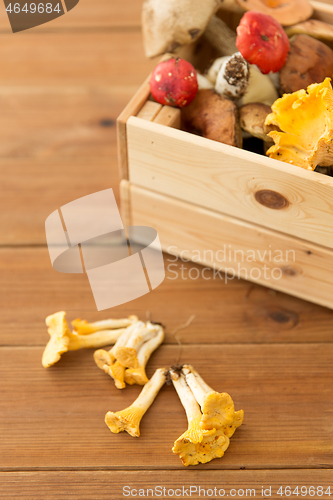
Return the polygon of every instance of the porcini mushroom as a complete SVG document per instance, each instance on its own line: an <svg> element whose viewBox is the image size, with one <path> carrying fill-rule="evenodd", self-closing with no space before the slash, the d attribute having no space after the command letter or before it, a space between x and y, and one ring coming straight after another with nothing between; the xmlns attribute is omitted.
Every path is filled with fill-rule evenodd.
<svg viewBox="0 0 333 500"><path fill-rule="evenodd" d="M194 369L191 365L184 365L181 371L185 374L185 379L201 409L202 414L200 424L200 428L207 429L219 429L230 425L233 421L235 411L233 401L229 394L225 393L218 393L208 386Z"/></svg>
<svg viewBox="0 0 333 500"><path fill-rule="evenodd" d="M213 459L222 457L229 445L229 438L221 431L217 431L215 428L210 430L205 430L200 427L201 417L202 415L198 404L191 390L187 384L183 374L171 369L169 373L174 386L185 410L188 422L188 429L176 440L172 449L173 453L178 454L185 466L191 465L195 465L199 463L207 463Z"/></svg>
<svg viewBox="0 0 333 500"><path fill-rule="evenodd" d="M76 319L71 322L74 329L80 335L93 333L97 331L104 330L110 330L115 329L124 328L138 321L138 316L132 315L127 318L121 319L108 319L90 323L85 320L79 319L81 318Z"/></svg>
<svg viewBox="0 0 333 500"><path fill-rule="evenodd" d="M64 311L60 311L46 318L46 324L51 338L45 348L42 359L42 363L45 368L48 368L60 360L61 356L64 352L76 350L83 348L100 347L115 343L124 331L126 329L118 329L102 331L98 331L90 334L79 335L75 332L71 332L65 318L66 314Z"/></svg>
<svg viewBox="0 0 333 500"><path fill-rule="evenodd" d="M166 381L166 371L164 367L156 370L154 374L148 382L146 383L137 399L127 408L121 411L115 412L108 412L105 417L105 421L112 433L119 433L126 430L132 437L140 437L140 425L141 419L153 402L159 391Z"/></svg>
<svg viewBox="0 0 333 500"><path fill-rule="evenodd" d="M329 41L333 41L333 25L316 19L309 19L309 20L287 27L285 30L289 38L297 34L305 34L318 39L323 40Z"/></svg>
<svg viewBox="0 0 333 500"><path fill-rule="evenodd" d="M280 71L286 60L289 49L289 39L280 23L271 16L257 11L249 11L244 14L237 28L237 33L236 46L244 58L251 64L257 65L263 74L274 73Z"/></svg>
<svg viewBox="0 0 333 500"><path fill-rule="evenodd" d="M169 52L173 52L180 47L193 42L199 38L204 32L209 39L213 39L214 45L218 45L220 52L224 55L228 55L236 52L235 41L235 35L231 29L217 17L214 15L219 8L222 0L207 0L203 2L200 0L145 0L142 9L142 28L145 52L147 57L154 57Z"/></svg>
<svg viewBox="0 0 333 500"><path fill-rule="evenodd" d="M332 49L322 42L314 38L307 35L300 34L293 37L290 43L290 51L286 62L280 73L280 85L282 93L290 93L295 92L301 89L305 89L310 85L314 83L321 83L327 77L333 77L333 53Z"/></svg>
<svg viewBox="0 0 333 500"><path fill-rule="evenodd" d="M164 336L164 329L159 325L155 325L158 327L156 335L152 338L143 344L140 348L137 355L138 365L136 368L127 368L125 371L125 383L132 385L134 384L143 385L148 382L148 377L147 379L145 368L151 355L159 346L163 342Z"/></svg>
<svg viewBox="0 0 333 500"><path fill-rule="evenodd" d="M329 78L326 78L323 83L310 85L306 91L302 89L291 94L286 94L272 105L272 113L266 117L266 124L279 126L282 132L274 131L269 133L275 144L265 153L271 157L313 171L317 165L324 166L333 165L333 92Z"/></svg>
<svg viewBox="0 0 333 500"><path fill-rule="evenodd" d="M237 147L242 147L242 141L241 130L239 125L238 112L235 103L223 96L218 95L215 91L208 89L199 90L193 102L188 106L182 110L182 115L185 127L189 131L203 136L204 137Z"/></svg>
<svg viewBox="0 0 333 500"><path fill-rule="evenodd" d="M313 8L308 0L236 0L238 5L242 7L243 9L248 11L255 10L271 16L277 20L282 26L287 26L298 23L307 19L310 18L313 12Z"/></svg>
<svg viewBox="0 0 333 500"><path fill-rule="evenodd" d="M249 133L253 136L258 138L266 142L273 142L273 139L267 134L274 130L279 130L276 126L272 125L265 125L265 121L267 117L272 111L270 107L262 103L252 103L239 107L240 124L242 130Z"/></svg>

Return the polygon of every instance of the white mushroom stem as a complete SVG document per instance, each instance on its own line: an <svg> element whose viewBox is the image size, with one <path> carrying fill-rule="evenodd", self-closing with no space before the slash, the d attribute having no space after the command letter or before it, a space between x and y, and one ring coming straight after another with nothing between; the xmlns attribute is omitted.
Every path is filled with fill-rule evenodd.
<svg viewBox="0 0 333 500"><path fill-rule="evenodd" d="M190 388L196 400L201 407L202 405L205 397L207 393L212 391L212 389L207 390L208 386L205 388L201 385L198 379L190 370L187 366L182 368L182 372L184 373L186 382Z"/></svg>
<svg viewBox="0 0 333 500"><path fill-rule="evenodd" d="M126 344L126 348L130 348L134 349L138 352L143 343L149 340L156 335L159 325L155 325L149 322L145 325L142 325L141 329L136 329L132 334Z"/></svg>
<svg viewBox="0 0 333 500"><path fill-rule="evenodd" d="M77 332L72 332L69 343L68 348L69 351L76 350L83 348L97 348L106 346L111 344L115 344L126 329L122 329L114 330L102 330L94 333L82 335L77 334Z"/></svg>
<svg viewBox="0 0 333 500"><path fill-rule="evenodd" d="M240 53L237 52L224 60L219 70L216 78L215 89L220 95L223 95L232 99L238 99L244 95L249 84L249 65Z"/></svg>
<svg viewBox="0 0 333 500"><path fill-rule="evenodd" d="M103 350L101 349L97 350L94 354L94 359L98 367L103 370L108 372L108 369L115 360L116 359L115 354L116 349L125 346L130 337L134 331L139 328L145 323L139 321L124 329L123 331L112 348L108 351Z"/></svg>
<svg viewBox="0 0 333 500"><path fill-rule="evenodd" d="M151 355L159 346L163 341L164 339L164 332L163 328L159 325L156 325L157 329L158 327L157 334L153 338L143 344L139 351L137 355L139 366L145 367L146 366Z"/></svg>
<svg viewBox="0 0 333 500"><path fill-rule="evenodd" d="M162 327L157 324L158 330L154 337L143 344L140 349L137 355L138 367L128 368L125 372L125 382L129 384L136 384L143 385L148 382L145 370L148 361L151 355L163 341L164 337L164 331Z"/></svg>
<svg viewBox="0 0 333 500"><path fill-rule="evenodd" d="M204 429L218 429L230 425L233 421L235 412L234 409L234 404L229 394L225 393L220 393L211 389L196 372L196 376L193 372L193 368L189 365L184 365L182 371L185 376L186 382L189 386L197 401L201 408L202 416L200 426Z"/></svg>
<svg viewBox="0 0 333 500"><path fill-rule="evenodd" d="M125 328L138 321L138 317L133 315L127 318L119 319L108 319L90 323L85 320L78 319L72 320L72 325L77 333L81 335L84 334L89 334L98 331L103 330L107 330Z"/></svg>
<svg viewBox="0 0 333 500"><path fill-rule="evenodd" d="M116 355L117 349L126 346L129 340L133 335L135 336L140 329L144 327L144 323L142 321L138 321L126 329L124 333L120 336L118 340L110 351L110 354L114 356L116 359Z"/></svg>
<svg viewBox="0 0 333 500"><path fill-rule="evenodd" d="M183 367L183 371L184 373L190 371L191 374L193 374L198 384L200 384L200 385L205 392L210 392L214 390L204 381L204 380L194 368L190 365L184 365Z"/></svg>
<svg viewBox="0 0 333 500"><path fill-rule="evenodd" d="M171 369L170 372L171 379L183 406L185 410L190 430L191 426L197 428L199 422L200 422L202 414L200 408L196 399L193 393L190 388L187 384L185 378L182 374L179 375L178 373Z"/></svg>
<svg viewBox="0 0 333 500"><path fill-rule="evenodd" d="M215 14L210 20L206 29L204 33L204 36L217 51L222 55L231 55L237 51L236 42L236 33L232 30L218 17Z"/></svg>
<svg viewBox="0 0 333 500"><path fill-rule="evenodd" d="M116 347L114 351L114 356L123 366L130 367L134 368L138 366L137 353L142 345L147 341L154 337L158 331L157 326L152 324L148 322L148 323L140 325L140 328L135 328L124 346Z"/></svg>

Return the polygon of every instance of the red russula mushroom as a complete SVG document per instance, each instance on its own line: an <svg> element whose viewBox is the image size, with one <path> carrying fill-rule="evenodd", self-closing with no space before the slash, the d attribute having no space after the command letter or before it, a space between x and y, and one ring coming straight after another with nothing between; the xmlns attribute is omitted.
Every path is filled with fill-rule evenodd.
<svg viewBox="0 0 333 500"><path fill-rule="evenodd" d="M251 64L256 64L264 75L270 72L278 72L283 66L286 60L289 49L289 39L280 23L271 16L257 11L248 11L243 16L237 29L237 33L236 46L246 60Z"/></svg>
<svg viewBox="0 0 333 500"><path fill-rule="evenodd" d="M178 58L172 58L158 64L152 74L150 81L150 88L153 98L158 102L162 104L181 108L191 103L195 96L198 90L196 71L192 65L186 60Z"/></svg>

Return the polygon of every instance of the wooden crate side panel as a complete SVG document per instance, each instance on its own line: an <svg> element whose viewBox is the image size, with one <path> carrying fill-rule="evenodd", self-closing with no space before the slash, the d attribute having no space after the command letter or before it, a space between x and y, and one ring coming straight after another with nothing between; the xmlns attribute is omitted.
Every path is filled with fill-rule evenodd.
<svg viewBox="0 0 333 500"><path fill-rule="evenodd" d="M333 254L331 250L276 232L269 230L210 211L194 205L167 197L128 183L123 185L123 189L128 189L131 209L131 224L152 226L157 230L164 251L202 264L230 274L229 278L225 277L224 282L237 276L333 309L333 268L332 264Z"/></svg>
<svg viewBox="0 0 333 500"><path fill-rule="evenodd" d="M225 214L232 216L331 248L333 247L333 178L309 171L253 153L229 146L181 131L131 117L127 123L128 133L129 178L134 184Z"/></svg>
<svg viewBox="0 0 333 500"><path fill-rule="evenodd" d="M150 88L149 84L150 74L145 81L133 97L117 119L117 137L118 159L119 170L121 179L128 179L128 169L127 146L127 142L126 123L130 116L135 115L139 112L148 98L150 93Z"/></svg>

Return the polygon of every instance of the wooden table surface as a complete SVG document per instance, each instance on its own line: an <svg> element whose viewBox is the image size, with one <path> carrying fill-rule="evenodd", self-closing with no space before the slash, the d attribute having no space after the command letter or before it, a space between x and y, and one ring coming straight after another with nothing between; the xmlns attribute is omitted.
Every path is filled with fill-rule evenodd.
<svg viewBox="0 0 333 500"><path fill-rule="evenodd" d="M159 485L175 491L177 497L188 498L190 487L225 490L225 496L239 498L250 495L245 489L255 488L257 497L263 498L262 490L271 487L271 498L281 498L279 487L291 486L294 499L303 487L304 498L319 497L324 486L323 498L329 499L327 487L333 492L333 311L239 280L230 281L227 285L211 273L208 279L174 279L170 269L163 284L146 296L109 311L97 312L86 275L59 274L52 269L45 241L44 224L46 217L61 205L93 192L112 187L118 197L115 119L155 64L144 57L140 28L141 0L80 0L78 6L65 16L43 26L17 34L11 34L4 7L0 5L0 132L0 235L1 326L0 341L0 499L123 499L123 486L134 489L127 498L144 493L152 498L171 498L171 491L159 496L145 490ZM44 317L59 310L65 310L70 321L78 316L90 320L136 314L145 320L148 315L166 325L166 341L149 361L148 376L156 367L182 362L192 363L215 389L231 393L237 409L243 408L245 415L244 425L237 430L224 457L203 465L185 468L171 450L174 441L187 427L185 414L172 387L165 386L141 423L141 438L135 440L125 433L112 435L103 421L107 410L119 410L131 404L141 389L137 386L118 391L110 380L93 362L91 349L67 353L56 366L47 370L41 366L41 356L48 338ZM189 327L178 332L177 337L171 332L193 315L194 319ZM190 498L200 498L193 488Z"/></svg>

